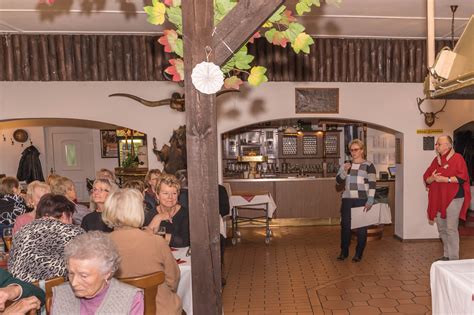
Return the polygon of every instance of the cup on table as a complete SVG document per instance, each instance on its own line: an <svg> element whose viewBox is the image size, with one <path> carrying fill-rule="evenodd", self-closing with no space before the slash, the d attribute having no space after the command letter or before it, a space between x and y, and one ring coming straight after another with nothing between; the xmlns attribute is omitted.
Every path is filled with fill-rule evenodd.
<svg viewBox="0 0 474 315"><path fill-rule="evenodd" d="M160 226L157 231L157 234L163 237L164 239L166 236L166 227L162 226Z"/></svg>
<svg viewBox="0 0 474 315"><path fill-rule="evenodd" d="M9 252L11 247L12 241L13 231L11 227L5 227L3 230L3 238L5 246L5 251L8 252Z"/></svg>

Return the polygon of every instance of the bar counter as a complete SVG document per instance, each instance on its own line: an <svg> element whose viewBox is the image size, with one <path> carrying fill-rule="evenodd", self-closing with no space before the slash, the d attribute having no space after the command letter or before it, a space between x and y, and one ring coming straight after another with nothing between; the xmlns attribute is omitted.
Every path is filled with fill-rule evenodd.
<svg viewBox="0 0 474 315"><path fill-rule="evenodd" d="M292 218L315 219L334 219L340 217L341 194L344 187L336 184L335 177L318 177L310 176L308 177L282 177L250 179L238 179L224 178L224 182L230 184L232 191L244 191L248 192L257 191L267 191L271 193L277 206L274 218L283 219ZM394 180L387 181L377 181L377 187L389 187L389 204L392 211L392 219L395 207L394 202ZM245 214L252 217L254 215L250 212Z"/></svg>
<svg viewBox="0 0 474 315"><path fill-rule="evenodd" d="M243 179L224 179L224 182L230 184L233 191L267 191L271 193L276 204L277 208L274 218L311 218L315 219L330 218L336 218L340 216L339 213L341 201L341 194L336 185L335 177L315 178L317 177L277 177L275 178Z"/></svg>

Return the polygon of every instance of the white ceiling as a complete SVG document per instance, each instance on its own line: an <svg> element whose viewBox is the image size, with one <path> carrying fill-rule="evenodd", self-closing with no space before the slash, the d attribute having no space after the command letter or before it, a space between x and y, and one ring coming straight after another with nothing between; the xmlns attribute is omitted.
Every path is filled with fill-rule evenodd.
<svg viewBox="0 0 474 315"><path fill-rule="evenodd" d="M55 0L55 5L38 4L39 0L0 0L0 33L85 33L130 34L155 34L160 32L161 28L147 23L143 7L152 0ZM426 0L343 0L342 5L338 8L326 5L299 19L307 27L307 32L314 36L339 37L426 38ZM474 14L474 0L435 0L435 15L436 37L449 39L451 32L451 15L450 4L456 4L460 6L455 15L455 33L457 38L461 33L470 16ZM293 7L297 0L287 0L287 6Z"/></svg>

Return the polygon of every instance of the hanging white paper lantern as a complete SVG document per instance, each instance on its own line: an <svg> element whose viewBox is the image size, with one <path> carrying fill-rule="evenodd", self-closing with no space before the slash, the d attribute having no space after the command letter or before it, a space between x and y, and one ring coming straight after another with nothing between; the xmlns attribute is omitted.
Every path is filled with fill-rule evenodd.
<svg viewBox="0 0 474 315"><path fill-rule="evenodd" d="M214 63L208 62L201 62L195 66L191 74L192 82L196 89L201 92L205 94L214 94L220 90L224 83L224 76L219 66L215 65Z"/></svg>

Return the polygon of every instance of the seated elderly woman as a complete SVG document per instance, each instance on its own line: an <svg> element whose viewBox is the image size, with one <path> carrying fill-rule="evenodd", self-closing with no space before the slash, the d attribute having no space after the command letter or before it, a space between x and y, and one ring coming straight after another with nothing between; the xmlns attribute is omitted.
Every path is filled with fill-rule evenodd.
<svg viewBox="0 0 474 315"><path fill-rule="evenodd" d="M65 245L78 235L85 233L80 227L72 225L72 216L75 208L73 203L65 197L61 195L45 194L41 199L36 210L37 219L26 225L18 232L14 236L10 253L10 258L8 262L8 270L16 277L22 280L31 282L41 280L47 280L55 277L66 276L67 273L63 256Z"/></svg>
<svg viewBox="0 0 474 315"><path fill-rule="evenodd" d="M123 189L123 190L112 193L105 203L105 208L102 214L104 221L110 226L114 228L114 232L110 233L110 237L117 247L122 260L117 275L118 278L123 278L141 276L160 271L165 272L165 282L158 286L156 298L156 314L174 314L179 315L182 311L181 301L176 292L180 276L180 271L168 245L162 237L155 235L149 231L140 229L143 223L144 218L143 205L143 196L139 191L132 189Z"/></svg>
<svg viewBox="0 0 474 315"><path fill-rule="evenodd" d="M64 254L68 270L69 282L53 288L53 298L51 314L122 314L141 315L144 311L144 298L142 290L116 280L113 276L119 265L120 258L116 248L108 236L104 232L94 231L77 237L66 246Z"/></svg>
<svg viewBox="0 0 474 315"><path fill-rule="evenodd" d="M188 209L178 203L178 197L180 190L180 184L176 177L172 175L165 174L160 177L156 187L157 196L160 204L157 207L157 213L153 218L147 228L156 232L160 227L166 227L166 233L171 235L170 246L175 247L186 247L190 245L189 220L189 216Z"/></svg>
<svg viewBox="0 0 474 315"><path fill-rule="evenodd" d="M77 195L75 186L73 181L66 177L60 177L51 184L51 192L54 194L64 195L71 201L75 204L75 211L72 218L73 224L77 225L81 225L83 219L87 214L91 213L90 209L83 205L77 203Z"/></svg>
<svg viewBox="0 0 474 315"><path fill-rule="evenodd" d="M20 194L21 191L19 185L19 181L14 177L6 177L1 180L0 185L0 225L13 225L17 217L25 213L27 209L25 201Z"/></svg>
<svg viewBox="0 0 474 315"><path fill-rule="evenodd" d="M25 225L33 221L36 217L36 212L37 206L42 196L50 192L50 186L43 182L38 181L34 181L29 184L27 188L26 199L29 207L33 209L32 211L23 214L17 217L13 229L13 233L15 234Z"/></svg>
<svg viewBox="0 0 474 315"><path fill-rule="evenodd" d="M102 213L105 201L110 193L119 189L117 185L113 182L108 179L96 179L94 182L92 192L91 199L91 207L94 211L88 214L84 217L82 221L81 226L85 231L90 231L97 230L105 232L110 232L113 230L107 226L102 220L101 212Z"/></svg>

